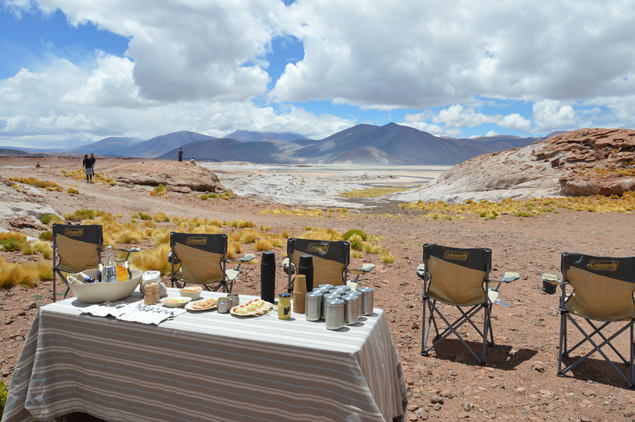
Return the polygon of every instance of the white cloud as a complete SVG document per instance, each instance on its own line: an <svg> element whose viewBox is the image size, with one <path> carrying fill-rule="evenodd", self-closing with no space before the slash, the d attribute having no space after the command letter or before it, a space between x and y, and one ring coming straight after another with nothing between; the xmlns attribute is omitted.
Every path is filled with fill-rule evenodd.
<svg viewBox="0 0 635 422"><path fill-rule="evenodd" d="M548 100L544 100L533 104L533 115L532 119L536 126L536 131L547 131L566 128L573 128L578 122L576 118L575 111L571 105L565 105L558 101Z"/></svg>
<svg viewBox="0 0 635 422"><path fill-rule="evenodd" d="M496 121L496 124L501 127L507 128L524 132L529 132L531 128L531 121L522 117L519 113L514 113L505 116L500 120Z"/></svg>
<svg viewBox="0 0 635 422"><path fill-rule="evenodd" d="M286 9L278 25L304 42L305 58L288 66L271 94L280 101L332 100L376 108L395 107L423 108L469 102L475 95L535 101L589 98L598 95L623 95L635 92L635 40L632 36L632 20L635 13L635 3L631 1L599 2L592 0L573 2L563 0L549 2L548 6L508 0L499 2L455 0L441 2L401 1L397 3L378 0L325 0L318 2L300 2Z"/></svg>
<svg viewBox="0 0 635 422"><path fill-rule="evenodd" d="M484 136L486 137L490 137L498 135L498 133L492 130L488 131Z"/></svg>

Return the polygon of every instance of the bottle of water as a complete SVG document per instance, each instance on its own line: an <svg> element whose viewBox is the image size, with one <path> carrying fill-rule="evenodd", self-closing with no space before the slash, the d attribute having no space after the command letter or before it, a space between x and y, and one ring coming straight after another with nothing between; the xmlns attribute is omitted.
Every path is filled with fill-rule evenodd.
<svg viewBox="0 0 635 422"><path fill-rule="evenodd" d="M103 277L102 282L111 282L116 283L117 281L116 267L114 257L114 252L112 247L108 246L106 249L106 259L104 264L103 273Z"/></svg>

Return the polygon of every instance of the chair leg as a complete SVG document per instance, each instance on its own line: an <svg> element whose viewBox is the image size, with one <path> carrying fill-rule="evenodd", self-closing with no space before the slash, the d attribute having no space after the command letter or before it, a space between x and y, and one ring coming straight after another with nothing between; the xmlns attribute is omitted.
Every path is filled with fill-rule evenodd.
<svg viewBox="0 0 635 422"><path fill-rule="evenodd" d="M53 302L56 302L56 272L54 269L53 274L53 285L52 290L53 298Z"/></svg>
<svg viewBox="0 0 635 422"><path fill-rule="evenodd" d="M635 353L634 330L634 326L635 322L631 321L630 326L630 363L630 386L632 389L635 385L635 372L634 363Z"/></svg>
<svg viewBox="0 0 635 422"><path fill-rule="evenodd" d="M490 306L484 305L484 324L483 343L481 357L479 364L484 365L485 363L485 358L487 342L488 329L489 325L489 310Z"/></svg>
<svg viewBox="0 0 635 422"><path fill-rule="evenodd" d="M562 358L567 357L566 348L566 314L565 316L566 311L562 310L561 312L560 335L559 343L559 347L558 366L557 375L563 377L564 373L562 370Z"/></svg>

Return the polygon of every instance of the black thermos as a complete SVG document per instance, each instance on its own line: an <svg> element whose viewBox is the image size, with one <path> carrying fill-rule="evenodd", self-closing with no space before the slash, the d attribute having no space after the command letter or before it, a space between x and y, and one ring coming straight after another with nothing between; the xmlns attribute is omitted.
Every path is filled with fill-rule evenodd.
<svg viewBox="0 0 635 422"><path fill-rule="evenodd" d="M276 275L275 252L262 252L261 269L261 299L270 303L274 303L275 299Z"/></svg>
<svg viewBox="0 0 635 422"><path fill-rule="evenodd" d="M306 291L309 292L314 289L313 288L314 270L313 263L311 255L301 255L299 261L298 270L298 274L302 274L306 276Z"/></svg>

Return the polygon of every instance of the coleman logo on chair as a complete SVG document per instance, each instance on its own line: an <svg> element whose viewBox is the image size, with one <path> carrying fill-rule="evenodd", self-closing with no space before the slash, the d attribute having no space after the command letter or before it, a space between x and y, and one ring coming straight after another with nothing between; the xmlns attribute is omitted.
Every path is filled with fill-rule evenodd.
<svg viewBox="0 0 635 422"><path fill-rule="evenodd" d="M203 237L188 237L186 240L186 244L189 245L196 245L201 246L206 244L207 240L207 238Z"/></svg>
<svg viewBox="0 0 635 422"><path fill-rule="evenodd" d="M66 236L77 237L81 237L83 234L84 229L80 228L67 228L66 230L65 228L64 235Z"/></svg>
<svg viewBox="0 0 635 422"><path fill-rule="evenodd" d="M606 261L590 260L587 266L588 269L594 271L616 271L619 264L619 262L615 261Z"/></svg>
<svg viewBox="0 0 635 422"><path fill-rule="evenodd" d="M446 250L444 254L443 258L447 260L452 260L463 261L467 260L469 253L467 252L462 252Z"/></svg>
<svg viewBox="0 0 635 422"><path fill-rule="evenodd" d="M326 254L328 252L329 246L328 244L314 243L310 243L307 248L307 252L312 253L310 252L317 253L318 253L322 255Z"/></svg>

